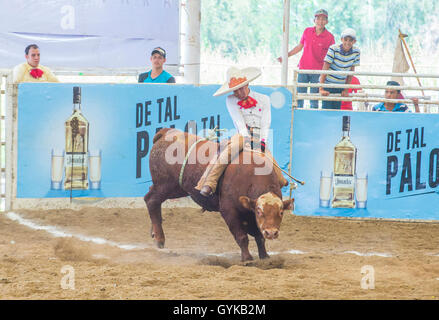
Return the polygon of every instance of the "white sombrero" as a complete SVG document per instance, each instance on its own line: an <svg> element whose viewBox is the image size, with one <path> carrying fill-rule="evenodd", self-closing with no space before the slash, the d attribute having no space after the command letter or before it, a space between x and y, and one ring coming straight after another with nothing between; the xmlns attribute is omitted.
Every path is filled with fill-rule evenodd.
<svg viewBox="0 0 439 320"><path fill-rule="evenodd" d="M230 67L227 72L227 79L226 83L221 86L212 96L219 96L236 90L246 85L261 75L261 70L255 67L251 67L242 69L239 69L235 67Z"/></svg>

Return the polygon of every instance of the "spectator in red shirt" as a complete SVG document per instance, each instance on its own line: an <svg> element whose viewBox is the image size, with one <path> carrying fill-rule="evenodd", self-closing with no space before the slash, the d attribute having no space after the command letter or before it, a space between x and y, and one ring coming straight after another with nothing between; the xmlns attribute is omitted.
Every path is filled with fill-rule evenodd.
<svg viewBox="0 0 439 320"><path fill-rule="evenodd" d="M301 70L322 70L324 62L323 61L330 46L335 43L334 37L325 27L328 22L328 13L325 9L316 10L314 19L315 27L310 27L305 29L299 44L290 51L288 53L288 57L295 55L304 49L303 53L298 66ZM297 82L301 83L319 83L320 74L299 74ZM318 100L310 100L311 108L318 108ZM298 87L298 93L307 93L307 87ZM319 88L310 88L310 93L319 93ZM303 100L298 100L298 107L303 109ZM280 56L277 61L282 62L282 58Z"/></svg>
<svg viewBox="0 0 439 320"><path fill-rule="evenodd" d="M352 103L352 101L342 101L341 106L341 110L353 110ZM359 79L354 76L353 76L350 84L359 85L360 85L360 83ZM348 91L349 95L350 94L353 92L355 93L362 89L353 88L349 88Z"/></svg>

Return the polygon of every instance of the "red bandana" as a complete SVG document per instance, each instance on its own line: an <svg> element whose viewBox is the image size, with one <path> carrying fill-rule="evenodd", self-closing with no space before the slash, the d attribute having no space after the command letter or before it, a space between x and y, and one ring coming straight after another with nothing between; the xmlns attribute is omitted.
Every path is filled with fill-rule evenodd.
<svg viewBox="0 0 439 320"><path fill-rule="evenodd" d="M41 78L44 72L40 69L36 68L30 71L30 75L34 78L39 79L37 78Z"/></svg>
<svg viewBox="0 0 439 320"><path fill-rule="evenodd" d="M256 106L257 102L256 100L249 96L248 96L242 100L239 101L238 104L240 107L240 109L244 108L245 109L251 108Z"/></svg>

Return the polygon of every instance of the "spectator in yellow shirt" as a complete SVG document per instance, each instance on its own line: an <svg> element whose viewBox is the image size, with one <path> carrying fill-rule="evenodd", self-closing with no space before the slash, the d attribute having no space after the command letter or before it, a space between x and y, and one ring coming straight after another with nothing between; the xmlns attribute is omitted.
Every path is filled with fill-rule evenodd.
<svg viewBox="0 0 439 320"><path fill-rule="evenodd" d="M50 69L44 66L40 65L40 52L39 47L35 44L31 44L26 47L25 52L25 57L27 61L14 67L13 72L13 83L28 82L60 82Z"/></svg>

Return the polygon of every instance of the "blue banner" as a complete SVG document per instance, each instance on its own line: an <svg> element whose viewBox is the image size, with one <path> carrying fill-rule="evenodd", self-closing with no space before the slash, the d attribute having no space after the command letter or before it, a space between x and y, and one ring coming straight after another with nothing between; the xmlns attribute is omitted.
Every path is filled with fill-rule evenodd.
<svg viewBox="0 0 439 320"><path fill-rule="evenodd" d="M295 213L301 215L411 219L439 219L439 114L335 111L320 111L299 109L294 111L292 172L294 176L307 182L295 191L296 208Z"/></svg>
<svg viewBox="0 0 439 320"><path fill-rule="evenodd" d="M17 198L54 198L70 196L69 180L75 181L74 175L83 175L81 181L85 181L81 189L71 191L73 197L141 197L145 195L151 184L149 169L149 153L155 133L162 127L174 127L178 129L201 133L205 129L220 128L229 130L222 138L234 134L234 126L226 108L226 96L212 97L213 93L218 89L217 85L202 86L198 87L189 85L105 84L91 84L23 83L18 85L18 123ZM274 88L254 86L251 89L271 97L272 109L272 137L268 144L279 164L287 171L289 161L289 150L291 107L291 93L284 88ZM81 88L81 112L78 129L67 128L73 116L73 89L76 85ZM79 139L74 138L72 144L89 152L68 153L71 148L70 132L74 132ZM74 115L78 115L79 106L76 105Z"/></svg>

